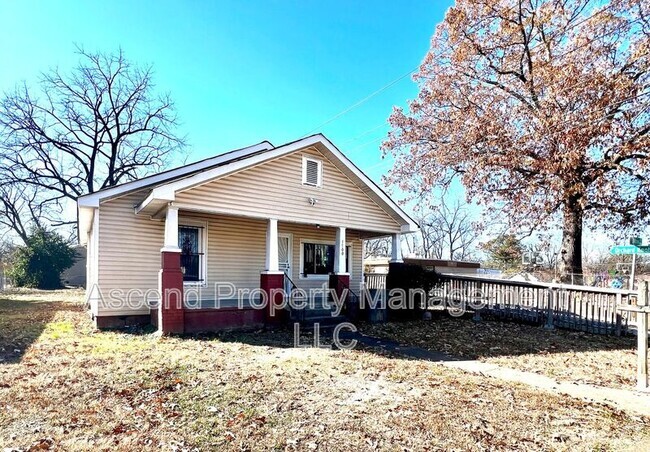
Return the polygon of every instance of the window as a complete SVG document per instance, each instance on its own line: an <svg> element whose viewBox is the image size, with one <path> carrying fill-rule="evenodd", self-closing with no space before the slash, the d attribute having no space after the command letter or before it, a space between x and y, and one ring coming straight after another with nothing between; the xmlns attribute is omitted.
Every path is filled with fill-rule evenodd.
<svg viewBox="0 0 650 452"><path fill-rule="evenodd" d="M322 161L314 159L307 157L303 157L303 184L306 185L316 186L318 187L322 186Z"/></svg>
<svg viewBox="0 0 650 452"><path fill-rule="evenodd" d="M196 226L179 226L179 247L181 250L181 269L183 273L183 282L204 283L204 264L205 258L203 250L203 228Z"/></svg>
<svg viewBox="0 0 650 452"><path fill-rule="evenodd" d="M327 275L334 272L335 244L303 243L302 264L302 276L317 275ZM349 272L350 265L351 247L346 245L346 272Z"/></svg>

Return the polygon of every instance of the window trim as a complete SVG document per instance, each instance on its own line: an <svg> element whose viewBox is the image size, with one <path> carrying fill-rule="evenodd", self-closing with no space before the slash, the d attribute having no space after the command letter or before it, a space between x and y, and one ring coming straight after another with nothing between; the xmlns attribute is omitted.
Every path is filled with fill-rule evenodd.
<svg viewBox="0 0 650 452"><path fill-rule="evenodd" d="M321 188L323 181L323 161L318 159L314 157L303 155L302 164L302 184L308 186L312 187ZM317 184L314 184L307 182L307 164L309 161L317 163L318 167L317 180Z"/></svg>
<svg viewBox="0 0 650 452"><path fill-rule="evenodd" d="M183 281L183 287L207 287L208 251L208 222L206 221L187 218L179 218L178 223L178 229L182 227L199 228L199 251L201 254L202 261L200 265L200 279L203 281Z"/></svg>
<svg viewBox="0 0 650 452"><path fill-rule="evenodd" d="M336 240L301 239L300 242L300 251L299 274L299 279L304 280L329 280L329 274L312 274L304 275L304 243L312 244L331 245L336 246ZM349 271L348 273L352 279L353 267L353 261L354 249L353 242L346 241L346 246L350 252L346 256Z"/></svg>

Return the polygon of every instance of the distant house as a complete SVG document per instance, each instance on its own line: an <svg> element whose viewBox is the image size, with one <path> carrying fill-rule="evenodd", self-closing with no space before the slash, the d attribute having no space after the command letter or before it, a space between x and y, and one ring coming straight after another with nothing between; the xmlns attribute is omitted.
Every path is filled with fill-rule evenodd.
<svg viewBox="0 0 650 452"><path fill-rule="evenodd" d="M65 286L78 287L86 287L86 261L87 249L83 246L75 246L75 261L73 266L63 272L61 276L61 281Z"/></svg>
<svg viewBox="0 0 650 452"><path fill-rule="evenodd" d="M422 258L403 258L403 262L407 264L419 265L427 270L433 271L434 270L439 273L454 274L477 274L480 269L480 263L463 261L430 259ZM364 261L364 268L367 273L388 273L390 258L369 258Z"/></svg>
<svg viewBox="0 0 650 452"><path fill-rule="evenodd" d="M318 134L276 147L267 141L81 197L78 201L80 242L87 247L87 295L91 313L98 327L116 327L136 323L152 323L165 333L209 331L225 328L254 327L278 321L271 309L258 309L264 298L276 301L277 290L293 288L316 291L319 287L346 288L358 293L362 279L362 240L391 236L394 244L399 242L401 234L418 230L415 222L323 135ZM393 246L393 260L401 261L399 246ZM248 293L248 302L240 302ZM186 302L178 304L179 295Z"/></svg>

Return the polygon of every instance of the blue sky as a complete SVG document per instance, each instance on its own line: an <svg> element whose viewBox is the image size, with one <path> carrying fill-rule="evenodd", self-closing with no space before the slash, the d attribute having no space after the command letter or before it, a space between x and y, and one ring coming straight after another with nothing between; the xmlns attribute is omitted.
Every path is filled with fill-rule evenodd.
<svg viewBox="0 0 650 452"><path fill-rule="evenodd" d="M133 2L129 1L48 2L3 0L0 4L0 15L4 20L0 32L0 90L7 91L23 80L33 84L40 72L51 67L70 68L76 64L75 43L89 50L113 51L121 46L129 59L137 63L154 65L157 88L172 94L182 124L181 132L189 137L191 161L267 139L276 144L293 140L316 129L326 134L357 164L377 181L390 168L390 162L382 162L379 145L388 128L386 121L394 105L403 105L417 94L417 86L407 76L351 112L320 128L321 124L356 102L417 67L428 49L430 36L452 2L435 0L398 2L304 1Z"/></svg>
<svg viewBox="0 0 650 452"><path fill-rule="evenodd" d="M391 161L381 159L380 144L388 129L386 121L394 105L403 105L417 94L417 86L406 76L356 109L321 127L323 123L352 105L417 67L428 49L430 37L453 1L449 0L418 0L362 2L348 1L234 1L138 2L119 0L109 2L60 0L56 2L0 0L0 17L4 18L0 33L0 92L10 90L23 80L34 84L41 72L55 66L66 71L77 63L75 44L92 51L114 51L121 47L132 62L154 65L157 90L171 93L182 125L180 132L189 138L189 162L268 139L277 145L316 131L324 133L376 182L390 169ZM454 195L462 197L462 187L458 186Z"/></svg>

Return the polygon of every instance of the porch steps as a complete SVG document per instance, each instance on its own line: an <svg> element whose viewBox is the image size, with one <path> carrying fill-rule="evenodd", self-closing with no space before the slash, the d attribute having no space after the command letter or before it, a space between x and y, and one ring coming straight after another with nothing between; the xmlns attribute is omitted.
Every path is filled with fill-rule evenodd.
<svg viewBox="0 0 650 452"><path fill-rule="evenodd" d="M334 328L337 325L348 320L344 315L335 315L336 311L336 306L327 300L318 299L309 304L309 306L300 313L299 322L302 326L311 328L318 323L322 329Z"/></svg>
<svg viewBox="0 0 650 452"><path fill-rule="evenodd" d="M319 324L321 329L326 328L333 328L337 325L348 320L344 315L335 316L327 315L325 316L312 316L306 317L300 322L301 326L312 328L315 324Z"/></svg>

